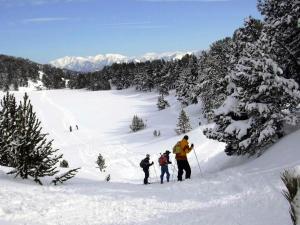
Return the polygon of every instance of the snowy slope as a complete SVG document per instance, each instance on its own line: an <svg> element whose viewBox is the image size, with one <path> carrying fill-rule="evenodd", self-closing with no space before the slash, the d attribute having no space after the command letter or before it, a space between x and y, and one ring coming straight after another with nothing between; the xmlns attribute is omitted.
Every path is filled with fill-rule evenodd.
<svg viewBox="0 0 300 225"><path fill-rule="evenodd" d="M149 152L156 165L150 170L152 182L158 181L154 172L159 173L159 168L156 163L159 153L171 148L181 137L175 135L174 130L180 108L172 94L167 98L173 107L159 112L156 107L157 93L137 93L132 90L88 92L88 91L55 90L51 91L30 92L29 95L46 131L55 139L54 145L60 148L71 167L82 167L77 177L62 186L39 186L30 181L23 181L4 174L9 168L0 167L0 224L112 224L152 224L181 225L186 224L205 225L209 224L220 225L260 225L291 224L288 212L288 205L281 193L283 186L280 180L280 173L283 169L300 164L299 139L300 131L295 132L284 138L258 159L227 157L223 152L223 144L205 138L202 133L203 127L198 125L201 106L199 105L189 107L187 111L191 118L194 129L189 135L191 141L195 144L203 175L201 175L193 153L188 156L192 167L192 179L181 183L174 182L175 176L171 175L172 182L163 184L141 185L143 174L138 164L145 154ZM130 133L128 127L134 114L141 116L147 122L147 129L137 133ZM96 169L95 161L99 153L103 154L108 164L107 171L102 174ZM80 129L71 133L67 130L71 124L74 128L77 123ZM152 134L154 129L160 130L163 136L156 138ZM107 174L111 174L112 179L109 183L102 181ZM171 165L170 169L172 174L177 172ZM284 150L286 157L281 157ZM21 96L20 91L16 96Z"/></svg>
<svg viewBox="0 0 300 225"><path fill-rule="evenodd" d="M176 52L152 53L147 53L141 56L137 57L132 57L126 56L119 54L103 54L105 55L100 54L95 56L80 57L72 56L67 56L51 61L50 64L54 66L59 68L63 68L75 71L86 72L90 72L100 70L105 66L108 66L114 63L133 62L150 61L158 59L163 59L168 61L173 60L181 59L185 54L190 54L193 52L181 52ZM194 53L197 54L197 52Z"/></svg>

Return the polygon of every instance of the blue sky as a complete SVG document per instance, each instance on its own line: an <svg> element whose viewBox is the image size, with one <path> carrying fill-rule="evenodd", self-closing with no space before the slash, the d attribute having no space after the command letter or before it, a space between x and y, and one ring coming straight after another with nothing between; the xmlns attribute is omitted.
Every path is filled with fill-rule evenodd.
<svg viewBox="0 0 300 225"><path fill-rule="evenodd" d="M148 52L185 51L207 49L212 42L227 36L231 36L234 30L242 25L244 18L250 15L259 18L259 13L256 8L256 0L0 0L0 53L28 58L38 62L45 63L57 58L65 56L82 56L111 53L118 53L130 56L138 56Z"/></svg>

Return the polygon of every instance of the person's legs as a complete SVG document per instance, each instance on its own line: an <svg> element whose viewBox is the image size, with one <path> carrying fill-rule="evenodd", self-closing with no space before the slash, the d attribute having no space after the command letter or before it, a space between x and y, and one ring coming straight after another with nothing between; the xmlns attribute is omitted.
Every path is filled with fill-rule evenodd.
<svg viewBox="0 0 300 225"><path fill-rule="evenodd" d="M191 169L188 161L186 160L184 164L184 169L186 174L185 175L186 179L190 179L191 175Z"/></svg>
<svg viewBox="0 0 300 225"><path fill-rule="evenodd" d="M148 184L149 173L149 169L143 169L144 173L145 173L144 184Z"/></svg>
<svg viewBox="0 0 300 225"><path fill-rule="evenodd" d="M166 171L165 166L161 166L161 174L160 179L161 177L161 183L163 183L164 173L165 175Z"/></svg>
<svg viewBox="0 0 300 225"><path fill-rule="evenodd" d="M168 166L166 166L166 170L167 178L167 182L169 182L170 174L168 168Z"/></svg>
<svg viewBox="0 0 300 225"><path fill-rule="evenodd" d="M177 160L178 172L178 178L177 176L178 180L178 181L182 181L183 169L183 161L181 160Z"/></svg>

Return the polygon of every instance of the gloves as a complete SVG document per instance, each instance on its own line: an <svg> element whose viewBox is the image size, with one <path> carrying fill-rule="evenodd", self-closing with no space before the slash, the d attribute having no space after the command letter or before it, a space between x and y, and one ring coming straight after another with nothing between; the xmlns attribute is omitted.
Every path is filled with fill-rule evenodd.
<svg viewBox="0 0 300 225"><path fill-rule="evenodd" d="M194 144L191 144L191 148L194 148Z"/></svg>
<svg viewBox="0 0 300 225"><path fill-rule="evenodd" d="M152 161L151 165L153 165L155 163Z"/></svg>

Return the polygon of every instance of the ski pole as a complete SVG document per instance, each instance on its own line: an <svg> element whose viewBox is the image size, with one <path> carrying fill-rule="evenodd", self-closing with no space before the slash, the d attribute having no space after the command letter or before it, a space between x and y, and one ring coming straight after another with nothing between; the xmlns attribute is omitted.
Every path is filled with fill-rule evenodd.
<svg viewBox="0 0 300 225"><path fill-rule="evenodd" d="M171 179L173 182L174 174L174 165L172 164L173 169L172 172Z"/></svg>
<svg viewBox="0 0 300 225"><path fill-rule="evenodd" d="M200 173L203 178L203 175L200 165L196 152L194 148L193 147L194 152L198 165L200 172Z"/></svg>
<svg viewBox="0 0 300 225"><path fill-rule="evenodd" d="M172 164L173 168L172 178L175 183L175 172L176 168L175 163L176 159L174 156L174 161L173 159L174 164Z"/></svg>
<svg viewBox="0 0 300 225"><path fill-rule="evenodd" d="M176 169L174 164L173 166L172 179L174 183L175 181L175 171Z"/></svg>
<svg viewBox="0 0 300 225"><path fill-rule="evenodd" d="M158 177L157 174L154 163L153 166L156 177L157 182L158 181Z"/></svg>

